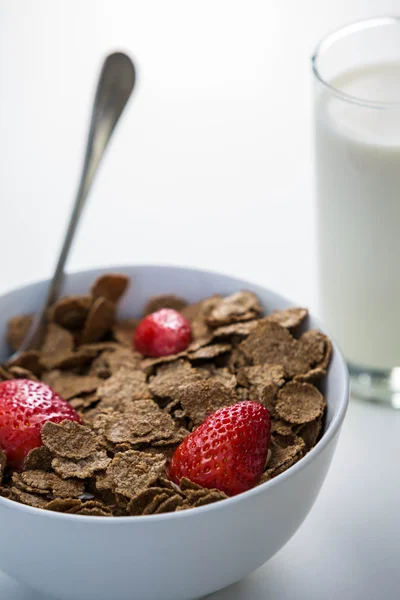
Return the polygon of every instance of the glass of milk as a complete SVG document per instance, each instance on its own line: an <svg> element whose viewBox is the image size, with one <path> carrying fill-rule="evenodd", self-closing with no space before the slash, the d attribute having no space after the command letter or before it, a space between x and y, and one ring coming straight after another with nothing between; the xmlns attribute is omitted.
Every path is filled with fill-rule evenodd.
<svg viewBox="0 0 400 600"><path fill-rule="evenodd" d="M317 200L320 313L344 352L351 372L353 393L366 398L382 401L400 409L400 16L368 20L347 26L324 39L317 48L312 60L314 77Z"/></svg>

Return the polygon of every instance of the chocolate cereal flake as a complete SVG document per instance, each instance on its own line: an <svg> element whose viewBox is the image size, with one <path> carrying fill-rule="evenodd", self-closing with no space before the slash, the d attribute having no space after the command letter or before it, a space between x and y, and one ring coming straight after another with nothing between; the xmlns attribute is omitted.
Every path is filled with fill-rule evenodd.
<svg viewBox="0 0 400 600"><path fill-rule="evenodd" d="M9 360L4 366L8 369L12 367L20 367L27 370L31 372L36 376L40 377L43 371L43 366L40 359L41 355L39 351L33 350L23 352L14 359Z"/></svg>
<svg viewBox="0 0 400 600"><path fill-rule="evenodd" d="M151 442L152 446L159 448L160 452L164 452L164 448L167 453L171 445L172 449L182 442L189 434L189 431L182 427L178 428L175 428L170 436L165 438L157 439L153 439Z"/></svg>
<svg viewBox="0 0 400 600"><path fill-rule="evenodd" d="M130 369L139 369L141 360L141 355L133 350L126 348L119 348L113 352L107 354L107 359L112 373L117 372L121 367L126 367Z"/></svg>
<svg viewBox="0 0 400 600"><path fill-rule="evenodd" d="M51 471L52 454L49 449L45 446L41 446L31 450L27 455L24 462L24 471L33 470L46 471Z"/></svg>
<svg viewBox="0 0 400 600"><path fill-rule="evenodd" d="M94 298L97 298L101 297L113 303L117 303L125 292L129 284L129 279L126 275L115 273L110 274L106 274L98 277L91 288L91 293Z"/></svg>
<svg viewBox="0 0 400 600"><path fill-rule="evenodd" d="M158 512L158 508L162 505L163 505L165 501L169 499L169 495L165 493L161 493L153 498L151 502L145 507L142 513L142 515L148 515L155 514Z"/></svg>
<svg viewBox="0 0 400 600"><path fill-rule="evenodd" d="M47 368L67 370L65 369L75 369L76 367L83 366L90 363L97 355L99 351L83 346L76 351L77 352L72 352L56 358L52 359L47 359L44 364L45 364Z"/></svg>
<svg viewBox="0 0 400 600"><path fill-rule="evenodd" d="M236 376L229 372L228 368L217 368L212 364L208 364L203 366L198 370L208 373L214 382L217 382L223 385L232 391L234 391L236 387L237 383Z"/></svg>
<svg viewBox="0 0 400 600"><path fill-rule="evenodd" d="M94 374L102 378L106 378L115 373L123 367L132 370L139 370L142 357L137 353L125 347L120 346L116 349L108 349L101 353L96 360L93 361L90 371L90 374Z"/></svg>
<svg viewBox="0 0 400 600"><path fill-rule="evenodd" d="M193 351L206 344L212 339L212 331L208 324L206 319L214 307L218 304L222 297L218 295L203 299L199 302L187 306L181 310L182 315L190 321L193 337L193 341L190 347Z"/></svg>
<svg viewBox="0 0 400 600"><path fill-rule="evenodd" d="M306 332L302 335L301 340L303 346L309 354L312 359L312 366L322 369L326 369L329 363L332 350L332 344L328 337L320 331L314 329Z"/></svg>
<svg viewBox="0 0 400 600"><path fill-rule="evenodd" d="M148 375L153 373L155 367L159 367L158 366L176 362L178 360L183 358L187 358L187 350L182 352L174 355L168 355L152 358L148 357L143 359L140 364L140 368Z"/></svg>
<svg viewBox="0 0 400 600"><path fill-rule="evenodd" d="M101 408L111 407L116 408L123 408L130 404L132 401L152 397L147 384L145 374L139 370L133 370L123 367L108 379L97 389L97 393L101 400L100 405Z"/></svg>
<svg viewBox="0 0 400 600"><path fill-rule="evenodd" d="M38 377L35 375L29 370L19 366L11 366L8 371L8 375L13 379L28 379L34 381L39 381Z"/></svg>
<svg viewBox="0 0 400 600"><path fill-rule="evenodd" d="M36 494L29 493L22 490L14 487L11 491L12 495L11 498L26 505L36 508L45 508L48 501L43 496Z"/></svg>
<svg viewBox="0 0 400 600"><path fill-rule="evenodd" d="M48 313L48 318L50 322L53 322L67 329L75 330L81 328L85 321L92 303L92 299L88 296L70 296L61 298L53 304Z"/></svg>
<svg viewBox="0 0 400 600"><path fill-rule="evenodd" d="M212 489L205 488L200 485L193 482L187 478L183 477L180 482L179 489L184 495L186 501L191 501L194 503L198 502L199 499L205 496L212 494L217 494L221 500L222 499L227 498L226 494L220 490Z"/></svg>
<svg viewBox="0 0 400 600"><path fill-rule="evenodd" d="M250 388L248 398L262 404L270 411L271 415L275 415L275 402L279 390L285 383L285 379L286 375L284 369L279 365L266 364L262 365L257 365L249 367L242 367L237 374L238 381L243 385Z"/></svg>
<svg viewBox="0 0 400 600"><path fill-rule="evenodd" d="M299 445L303 446L302 440L292 431L284 434L276 432L275 431L272 437L274 442L282 448L286 448L290 446Z"/></svg>
<svg viewBox="0 0 400 600"><path fill-rule="evenodd" d="M297 375L293 380L302 383L314 383L325 377L327 373L325 369L320 367L317 367L313 369L304 374Z"/></svg>
<svg viewBox="0 0 400 600"><path fill-rule="evenodd" d="M106 439L114 444L126 443L131 444L139 444L152 443L157 440L170 439L175 431L175 424L171 416L160 409L154 401L150 400L138 400L122 414L113 412L100 418L94 423L94 427L100 426Z"/></svg>
<svg viewBox="0 0 400 600"><path fill-rule="evenodd" d="M69 403L72 407L81 412L99 402L100 398L97 395L97 393L88 393L90 394L85 394L80 397L73 398Z"/></svg>
<svg viewBox="0 0 400 600"><path fill-rule="evenodd" d="M240 321L247 321L253 319L262 313L262 308L257 297L254 293L245 290L233 294L225 298L221 298L206 317L207 324L212 327L217 327L231 324Z"/></svg>
<svg viewBox="0 0 400 600"><path fill-rule="evenodd" d="M159 504L157 508L153 514L160 514L174 511L183 504L183 499L179 494L175 493L174 495L169 497L160 504Z"/></svg>
<svg viewBox="0 0 400 600"><path fill-rule="evenodd" d="M176 397L179 399L186 414L191 420L194 426L198 425L211 413L219 409L236 403L238 399L236 395L223 385L210 379L193 382L186 385L179 389Z"/></svg>
<svg viewBox="0 0 400 600"><path fill-rule="evenodd" d="M182 477L180 481L179 487L182 492L184 492L188 490L205 490L205 488L185 477Z"/></svg>
<svg viewBox="0 0 400 600"><path fill-rule="evenodd" d="M12 489L9 487L4 486L0 485L0 497L1 497L8 499L16 499L14 498L13 498Z"/></svg>
<svg viewBox="0 0 400 600"><path fill-rule="evenodd" d="M263 320L253 332L240 344L239 348L249 360L256 364L261 364L268 363L281 365L285 370L289 378L306 373L311 370L314 366L318 365L323 358L324 346L319 340L317 342L313 339L304 338L305 333L300 340L295 339L288 330L277 323Z"/></svg>
<svg viewBox="0 0 400 600"><path fill-rule="evenodd" d="M13 480L19 488L30 493L41 494L52 494L57 497L62 498L78 497L83 493L84 485L81 481L74 479L61 479L57 474L39 471L25 471L20 474L18 479L15 472L13 476Z"/></svg>
<svg viewBox="0 0 400 600"><path fill-rule="evenodd" d="M106 472L112 483L114 491L129 498L133 498L139 493L154 483L164 472L166 460L163 455L153 455L134 450L128 452L117 454L112 461Z"/></svg>
<svg viewBox="0 0 400 600"><path fill-rule="evenodd" d="M293 444L284 447L278 444L274 443L271 444L271 456L267 470L270 476L275 476L299 460L302 456L304 448L304 443L301 438L297 438Z"/></svg>
<svg viewBox="0 0 400 600"><path fill-rule="evenodd" d="M294 307L279 311L275 311L266 317L266 320L277 323L286 328L291 329L298 327L306 318L308 315L308 310L304 308L298 308Z"/></svg>
<svg viewBox="0 0 400 600"><path fill-rule="evenodd" d="M222 298L222 296L218 294L208 297L203 299L195 303L188 305L180 311L186 319L188 319L192 323L203 321L205 321L205 319Z"/></svg>
<svg viewBox="0 0 400 600"><path fill-rule="evenodd" d="M192 504L192 508L194 508L206 505L220 501L229 497L224 494L224 493L218 490L211 490L206 494L205 494L200 497Z"/></svg>
<svg viewBox="0 0 400 600"><path fill-rule="evenodd" d="M250 362L239 347L233 349L230 356L227 366L230 372L234 373L238 372L240 368L245 366L249 366Z"/></svg>
<svg viewBox="0 0 400 600"><path fill-rule="evenodd" d="M276 405L276 411L278 415L289 423L298 424L304 424L312 421L322 416L325 406L325 401L319 390L312 385L307 383L290 382L281 389L278 395L278 399Z"/></svg>
<svg viewBox="0 0 400 600"><path fill-rule="evenodd" d="M317 442L322 429L322 418L317 418L315 420L305 424L300 427L298 431L298 435L304 440L305 446L308 452Z"/></svg>
<svg viewBox="0 0 400 600"><path fill-rule="evenodd" d="M84 344L100 341L108 331L112 329L115 317L115 305L105 298L99 297L95 301L91 307L86 319L84 327L82 331L81 339L81 343Z"/></svg>
<svg viewBox="0 0 400 600"><path fill-rule="evenodd" d="M1 381L11 380L15 378L11 372L10 374L10 371L5 369L4 367L0 366L0 377ZM10 368L14 368L16 367L12 367Z"/></svg>
<svg viewBox="0 0 400 600"><path fill-rule="evenodd" d="M111 509L105 506L98 503L96 506L88 506L88 503L84 503L80 508L74 508L67 512L71 514L86 516L92 516L109 517L113 515Z"/></svg>
<svg viewBox="0 0 400 600"><path fill-rule="evenodd" d="M74 459L83 459L89 457L96 449L98 445L98 440L94 433L87 427L72 421L66 420L58 424L48 421L43 427L41 433L43 444L54 454L60 457Z"/></svg>
<svg viewBox="0 0 400 600"><path fill-rule="evenodd" d="M226 494L220 490L204 488L201 486L191 481L186 478L182 478L180 482L180 490L184 497L184 502L175 509L178 510L184 510L201 506L228 498Z"/></svg>
<svg viewBox="0 0 400 600"><path fill-rule="evenodd" d="M77 479L63 479L54 474L55 479L53 480L53 484L52 491L54 496L62 498L76 497L80 497L84 490L84 482Z"/></svg>
<svg viewBox="0 0 400 600"><path fill-rule="evenodd" d="M41 349L42 357L41 359L43 364L49 369L54 368L59 360L72 353L74 348L74 338L70 331L54 323L50 323L47 327L45 338Z"/></svg>
<svg viewBox="0 0 400 600"><path fill-rule="evenodd" d="M186 384L206 378L208 374L194 368L187 362L182 359L163 366L157 370L157 374L151 381L149 385L150 391L156 396L163 398L174 398L178 389Z"/></svg>
<svg viewBox="0 0 400 600"><path fill-rule="evenodd" d="M105 470L110 464L111 460L107 455L105 451L101 450L95 452L87 457L79 460L74 460L63 458L55 457L52 462L52 466L57 474L61 476L64 479L74 477L80 479L86 479L92 476L97 471Z"/></svg>
<svg viewBox="0 0 400 600"><path fill-rule="evenodd" d="M96 488L99 490L111 490L113 486L113 483L112 479L108 476L106 472L98 472L97 474L96 472L95 482Z"/></svg>
<svg viewBox="0 0 400 600"><path fill-rule="evenodd" d="M46 510L54 511L64 513L68 513L72 509L83 506L81 500L74 498L57 498L52 500L45 505Z"/></svg>
<svg viewBox="0 0 400 600"><path fill-rule="evenodd" d="M232 349L230 344L221 344L215 344L199 348L199 349L193 352L188 352L188 357L191 361L200 360L210 360L222 354L229 352Z"/></svg>
<svg viewBox="0 0 400 600"><path fill-rule="evenodd" d="M67 400L85 393L90 393L96 390L102 381L101 379L95 376L87 375L77 375L72 372L68 372L57 370L53 370L43 375L42 380L50 386L63 398Z"/></svg>
<svg viewBox="0 0 400 600"><path fill-rule="evenodd" d="M292 431L293 425L291 424L286 422L286 421L279 419L274 419L271 424L271 429L272 435L277 434L283 436L287 436L292 434L293 430Z"/></svg>
<svg viewBox="0 0 400 600"><path fill-rule="evenodd" d="M284 368L278 364L264 364L260 365L244 367L240 368L237 374L237 379L240 384L246 387L253 385L263 385L274 384L278 387L282 387L284 385L286 376Z"/></svg>
<svg viewBox="0 0 400 600"><path fill-rule="evenodd" d="M88 350L96 351L98 354L106 350L112 352L121 349L118 343L114 341L105 341L101 342L97 342L80 345L80 350L86 349Z"/></svg>
<svg viewBox="0 0 400 600"><path fill-rule="evenodd" d="M9 344L14 351L18 350L28 333L33 321L33 315L22 315L11 318L8 322L7 336L7 340Z"/></svg>
<svg viewBox="0 0 400 600"><path fill-rule="evenodd" d="M215 329L214 328L213 335L214 338L222 338L234 336L247 336L256 328L260 321L258 320L253 320L242 322L233 323L229 325L222 326Z"/></svg>

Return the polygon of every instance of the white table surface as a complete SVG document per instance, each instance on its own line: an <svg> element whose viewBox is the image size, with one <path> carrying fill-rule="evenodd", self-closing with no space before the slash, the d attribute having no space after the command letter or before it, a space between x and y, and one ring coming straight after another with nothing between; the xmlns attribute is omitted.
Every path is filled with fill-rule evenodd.
<svg viewBox="0 0 400 600"><path fill-rule="evenodd" d="M316 309L312 132L312 91L309 58L316 42L328 31L354 19L400 11L400 0L269 0L204 0L200 3L186 0L57 0L0 0L0 156L1 250L5 259L1 265L0 292L50 274L75 190L94 85L102 57L110 50L125 49L136 59L139 75L136 93L96 181L69 264L69 269L134 262L180 264L216 269L254 280ZM398 600L400 583L400 413L352 400L330 473L312 512L293 539L269 563L238 584L209 597L215 600ZM0 573L0 600L45 600Z"/></svg>

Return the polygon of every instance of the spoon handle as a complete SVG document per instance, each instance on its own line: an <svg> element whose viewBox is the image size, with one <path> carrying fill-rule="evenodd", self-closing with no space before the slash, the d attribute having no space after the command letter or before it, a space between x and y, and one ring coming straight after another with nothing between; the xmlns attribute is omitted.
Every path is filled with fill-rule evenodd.
<svg viewBox="0 0 400 600"><path fill-rule="evenodd" d="M58 298L62 284L65 266L78 224L81 215L96 172L115 127L127 103L135 84L136 75L134 65L127 55L118 52L110 55L106 58L101 71L94 101L82 173L75 202L55 270L42 306L35 318L29 332L18 351L12 356L13 361L23 351L35 349L41 341L43 327L49 306Z"/></svg>

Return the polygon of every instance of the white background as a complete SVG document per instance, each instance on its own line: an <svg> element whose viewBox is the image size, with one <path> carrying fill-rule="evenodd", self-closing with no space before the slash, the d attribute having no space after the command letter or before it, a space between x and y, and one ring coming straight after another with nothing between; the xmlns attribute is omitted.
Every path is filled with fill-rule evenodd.
<svg viewBox="0 0 400 600"><path fill-rule="evenodd" d="M170 263L201 266L232 273L266 284L308 306L314 302L314 263L312 128L312 85L310 57L317 41L328 31L356 18L400 10L400 1L374 0L239 0L90 0L1 0L0 5L0 152L1 244L6 260L2 266L1 289L50 274L76 189L95 84L103 57L115 48L127 51L135 60L139 74L136 93L96 181L68 267L72 268L125 262Z"/></svg>
<svg viewBox="0 0 400 600"><path fill-rule="evenodd" d="M201 0L0 0L0 247L3 256L0 291L50 274L76 189L96 79L104 55L119 48L133 56L138 70L137 90L96 179L69 263L69 269L116 263L171 263L217 269L256 281L313 308L316 303L312 134L312 80L309 60L316 42L330 30L358 18L400 12L400 0ZM400 491L399 487L400 419L390 411L353 401L328 480L309 518L289 544L261 570L234 587L215 595L216 600L242 600L397 599L400 580ZM40 600L0 573L0 598L6 600Z"/></svg>

